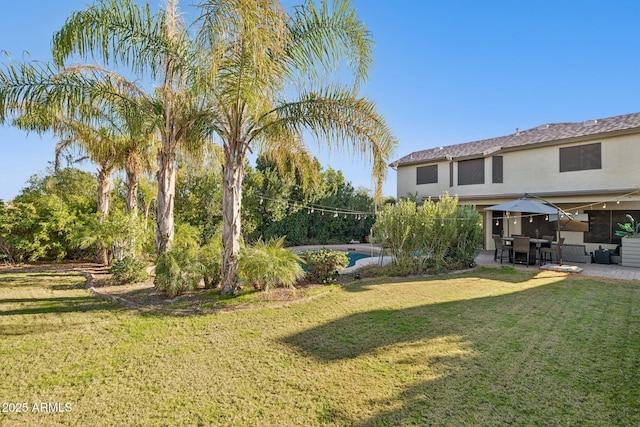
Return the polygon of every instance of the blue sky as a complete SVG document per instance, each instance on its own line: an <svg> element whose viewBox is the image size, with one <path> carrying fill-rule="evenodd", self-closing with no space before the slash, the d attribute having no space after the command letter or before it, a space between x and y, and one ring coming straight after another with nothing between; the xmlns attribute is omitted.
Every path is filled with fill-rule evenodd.
<svg viewBox="0 0 640 427"><path fill-rule="evenodd" d="M505 135L545 123L581 121L640 111L640 25L636 22L640 12L640 2L629 0L611 2L582 0L496 1L458 0L444 1L422 0L353 0L360 18L365 21L376 42L374 68L362 92L376 102L400 143L391 161L417 150ZM51 35L60 28L71 11L82 9L88 2L84 0L24 0L14 2L5 0L0 21L0 48L19 60L27 50L33 59L49 60ZM0 130L0 199L8 200L16 196L31 175L44 170L52 159L55 141L3 126ZM321 154L314 149L323 165L342 170L348 180L358 187L372 188L369 165L357 158L348 158L343 153ZM390 168L383 194L396 196L396 173ZM301 0L284 0L284 6L299 4ZM151 0L156 7L161 0Z"/></svg>

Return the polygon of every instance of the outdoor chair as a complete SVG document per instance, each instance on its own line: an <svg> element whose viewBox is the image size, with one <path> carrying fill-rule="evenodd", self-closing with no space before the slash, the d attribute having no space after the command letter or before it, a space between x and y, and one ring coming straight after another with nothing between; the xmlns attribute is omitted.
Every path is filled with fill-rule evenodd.
<svg viewBox="0 0 640 427"><path fill-rule="evenodd" d="M556 259L559 260L559 254L561 247L564 242L565 238L563 236L556 244L549 247L540 247L540 257L539 264L542 265L547 262L547 255L549 255L549 262L553 262L553 255L555 255Z"/></svg>
<svg viewBox="0 0 640 427"><path fill-rule="evenodd" d="M515 265L517 254L522 253L520 254L525 254L525 258L527 267L528 267L530 258L530 237L514 237L513 243L512 254L512 261L513 265Z"/></svg>
<svg viewBox="0 0 640 427"><path fill-rule="evenodd" d="M504 253L506 250L508 259L509 259L511 251L510 247L504 244L504 243L499 235L493 235L493 237L495 244L494 261L497 262L498 254L499 251L500 255L500 259L501 265L503 262Z"/></svg>
<svg viewBox="0 0 640 427"><path fill-rule="evenodd" d="M541 247L551 247L551 243L555 238L555 236L551 235L543 235L541 239L546 240L550 243L543 243L542 242Z"/></svg>

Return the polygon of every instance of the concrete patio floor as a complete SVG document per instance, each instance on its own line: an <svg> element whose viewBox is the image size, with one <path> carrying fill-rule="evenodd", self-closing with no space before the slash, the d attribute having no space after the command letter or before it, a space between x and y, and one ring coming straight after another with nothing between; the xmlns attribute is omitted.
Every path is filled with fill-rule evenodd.
<svg viewBox="0 0 640 427"><path fill-rule="evenodd" d="M617 264L573 263L564 263L562 267L577 267L583 270L578 274L616 279L627 280L629 281L636 280L640 281L640 268L626 267ZM500 266L500 262L495 262L493 258L494 251L484 250L475 258L476 264L488 266ZM526 266L521 264L516 264L515 268L532 269L537 269L546 268L552 270L557 270L558 264L547 264L541 267L537 265ZM512 265L508 262L504 262L503 265Z"/></svg>

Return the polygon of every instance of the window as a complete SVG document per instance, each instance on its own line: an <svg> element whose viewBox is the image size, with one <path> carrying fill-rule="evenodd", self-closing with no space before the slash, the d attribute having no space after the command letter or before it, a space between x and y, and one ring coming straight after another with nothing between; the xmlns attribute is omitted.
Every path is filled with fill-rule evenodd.
<svg viewBox="0 0 640 427"><path fill-rule="evenodd" d="M621 238L615 235L615 231L619 230L618 223L624 223L628 221L625 215L630 214L635 218L640 217L640 211L634 210L627 211L615 210L608 211L598 210L591 210L588 212L589 218L589 231L584 233L584 243L593 243L620 244Z"/></svg>
<svg viewBox="0 0 640 427"><path fill-rule="evenodd" d="M492 183L503 183L503 156L492 156Z"/></svg>
<svg viewBox="0 0 640 427"><path fill-rule="evenodd" d="M479 158L481 159L476 159L461 161L458 162L458 185L484 184L484 158Z"/></svg>
<svg viewBox="0 0 640 427"><path fill-rule="evenodd" d="M437 165L430 165L428 166L416 167L417 174L416 185L426 184L438 183L438 170Z"/></svg>
<svg viewBox="0 0 640 427"><path fill-rule="evenodd" d="M565 172L586 170L601 169L601 143L595 143L593 144L589 144L570 147L560 148L560 172Z"/></svg>

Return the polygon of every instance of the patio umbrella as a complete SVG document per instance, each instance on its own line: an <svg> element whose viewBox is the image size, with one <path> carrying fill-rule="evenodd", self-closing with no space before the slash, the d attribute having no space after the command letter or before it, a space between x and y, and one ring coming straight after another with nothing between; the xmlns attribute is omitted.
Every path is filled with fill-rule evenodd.
<svg viewBox="0 0 640 427"><path fill-rule="evenodd" d="M559 211L556 209L544 204L537 202L526 197L524 197L519 199L488 207L484 210L495 211L528 213L551 214L555 214ZM507 220L507 236L509 224Z"/></svg>
<svg viewBox="0 0 640 427"><path fill-rule="evenodd" d="M485 208L485 210L494 211L516 212L525 213L533 213L550 215L555 214L559 216L565 213L558 208L546 205L533 200L527 197L524 197L519 199L492 206ZM560 241L560 222L558 222L558 245ZM562 266L562 261L561 248L559 251L559 262ZM508 221L507 226L508 228Z"/></svg>
<svg viewBox="0 0 640 427"><path fill-rule="evenodd" d="M556 208L537 202L526 197L524 197L519 199L488 207L484 210L527 213L550 214L555 214L558 212Z"/></svg>

